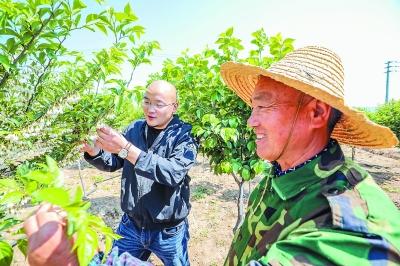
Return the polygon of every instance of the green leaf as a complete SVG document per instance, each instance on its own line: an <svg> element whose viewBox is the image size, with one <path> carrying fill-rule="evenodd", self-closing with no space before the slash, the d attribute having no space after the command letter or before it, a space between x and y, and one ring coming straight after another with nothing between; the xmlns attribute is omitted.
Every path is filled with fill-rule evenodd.
<svg viewBox="0 0 400 266"><path fill-rule="evenodd" d="M131 15L132 13L132 9L129 3L127 3L124 8L124 12L128 15Z"/></svg>
<svg viewBox="0 0 400 266"><path fill-rule="evenodd" d="M43 65L44 65L46 58L46 53L42 51L39 53L38 61Z"/></svg>
<svg viewBox="0 0 400 266"><path fill-rule="evenodd" d="M11 62L9 60L7 56L0 54L0 62L6 70L7 71L8 71L11 65Z"/></svg>
<svg viewBox="0 0 400 266"><path fill-rule="evenodd" d="M204 145L205 147L210 149L214 148L217 144L217 140L216 139L212 137L209 137L205 140Z"/></svg>
<svg viewBox="0 0 400 266"><path fill-rule="evenodd" d="M96 27L106 35L108 35L108 33L106 27L101 23L96 23L96 25L95 23Z"/></svg>
<svg viewBox="0 0 400 266"><path fill-rule="evenodd" d="M73 10L82 9L88 7L80 0L74 0L73 3Z"/></svg>
<svg viewBox="0 0 400 266"><path fill-rule="evenodd" d="M86 23L88 23L92 21L97 19L98 17L98 15L96 14L90 14L86 16Z"/></svg>
<svg viewBox="0 0 400 266"><path fill-rule="evenodd" d="M92 258L95 254L97 249L98 241L99 243L97 233L93 230L89 228L88 228L82 232L79 232L75 245L77 246L77 253L80 266L81 265L88 265Z"/></svg>
<svg viewBox="0 0 400 266"><path fill-rule="evenodd" d="M222 128L220 132L220 134L224 141L226 142L231 141L229 140L236 141L237 139L236 134L236 130L231 128Z"/></svg>
<svg viewBox="0 0 400 266"><path fill-rule="evenodd" d="M241 173L241 177L246 181L250 180L250 172L247 168L243 168Z"/></svg>
<svg viewBox="0 0 400 266"><path fill-rule="evenodd" d="M11 264L13 257L13 250L11 246L11 245L4 241L0 241L0 265L4 266L8 265L12 265Z"/></svg>
<svg viewBox="0 0 400 266"><path fill-rule="evenodd" d="M27 175L26 173L26 178L31 179L29 180L34 180L40 183L41 184L47 185L54 181L54 177L47 172L40 170L33 170L35 171L30 171Z"/></svg>
<svg viewBox="0 0 400 266"><path fill-rule="evenodd" d="M26 190L28 194L30 194L37 190L38 188L38 183L35 181L29 181L26 186Z"/></svg>
<svg viewBox="0 0 400 266"><path fill-rule="evenodd" d="M72 236L75 232L76 231L75 224L76 226L75 218L73 216L69 215L68 217L67 230L67 234L68 236Z"/></svg>
<svg viewBox="0 0 400 266"><path fill-rule="evenodd" d="M234 173L238 173L239 171L242 167L241 163L240 163L236 161L231 161L232 168Z"/></svg>
<svg viewBox="0 0 400 266"><path fill-rule="evenodd" d="M75 189L75 192L71 202L74 203L76 203L82 201L83 195L83 191L81 187L79 186L78 185Z"/></svg>
<svg viewBox="0 0 400 266"><path fill-rule="evenodd" d="M239 125L238 124L237 119L233 118L229 118L228 122L230 127L235 128Z"/></svg>
<svg viewBox="0 0 400 266"><path fill-rule="evenodd" d="M11 52L9 53L14 53L15 49L19 46L16 45L15 39L16 38L13 37L9 38L6 42L7 49Z"/></svg>
<svg viewBox="0 0 400 266"><path fill-rule="evenodd" d="M207 114L202 117L202 122L203 124L210 123L212 127L214 127L218 125L220 121L214 114Z"/></svg>
<svg viewBox="0 0 400 266"><path fill-rule="evenodd" d="M74 20L74 24L76 28L79 24L82 16L82 14L78 14Z"/></svg>
<svg viewBox="0 0 400 266"><path fill-rule="evenodd" d="M17 37L17 38L21 38L21 35L17 33L17 32L10 28L2 28L4 29L0 29L0 35L11 35Z"/></svg>
<svg viewBox="0 0 400 266"><path fill-rule="evenodd" d="M60 170L57 165L57 162L49 156L46 156L47 169L46 169L48 174L53 178L52 183L55 187L62 187L64 184L64 178Z"/></svg>
<svg viewBox="0 0 400 266"><path fill-rule="evenodd" d="M139 37L142 35L140 34L144 34L145 30L144 26L136 25L134 26L130 29L130 32L132 32L136 33L136 36ZM159 45L157 46L158 42L157 44L153 44L153 48L155 49L159 49Z"/></svg>
<svg viewBox="0 0 400 266"><path fill-rule="evenodd" d="M127 20L129 19L129 15L126 14L122 12L115 12L114 15L117 20L117 21L122 22L123 20Z"/></svg>
<svg viewBox="0 0 400 266"><path fill-rule="evenodd" d="M221 169L224 173L228 173L228 174L232 172L232 166L229 162L225 161L220 164L221 168Z"/></svg>
<svg viewBox="0 0 400 266"><path fill-rule="evenodd" d="M228 28L226 32L225 31L226 36L230 37L231 35L232 37L233 31L233 27L229 27L231 28Z"/></svg>
<svg viewBox="0 0 400 266"><path fill-rule="evenodd" d="M112 247L113 242L113 238L111 237L106 235L105 238L105 251L104 249L105 254L108 254Z"/></svg>
<svg viewBox="0 0 400 266"><path fill-rule="evenodd" d="M48 156L46 156L46 162L48 167L48 171L51 173L53 173L59 175L60 171L57 165L57 162L55 160Z"/></svg>
<svg viewBox="0 0 400 266"><path fill-rule="evenodd" d="M263 161L259 160L259 161L255 163L252 167L255 173L255 174L259 174L263 173L266 168L266 163Z"/></svg>
<svg viewBox="0 0 400 266"><path fill-rule="evenodd" d="M15 179L7 178L3 178L5 179L0 179L0 193L3 193L11 190L15 190L19 189L19 186L16 180Z"/></svg>
<svg viewBox="0 0 400 266"><path fill-rule="evenodd" d="M192 130L192 131L195 136L199 136L202 135L205 131L203 128L197 125L193 127Z"/></svg>
<svg viewBox="0 0 400 266"><path fill-rule="evenodd" d="M0 232L4 231L10 228L19 223L21 223L21 221L14 218L5 218L5 219L1 221L0 226Z"/></svg>
<svg viewBox="0 0 400 266"><path fill-rule="evenodd" d="M28 247L28 243L27 239L19 239L17 242L17 244L18 248L25 257L27 256Z"/></svg>
<svg viewBox="0 0 400 266"><path fill-rule="evenodd" d="M61 188L44 188L32 194L32 197L36 200L40 202L44 201L62 207L66 206L70 203L70 199L69 194L65 189Z"/></svg>
<svg viewBox="0 0 400 266"><path fill-rule="evenodd" d="M247 143L247 147L248 151L253 152L255 151L256 147L256 145L254 141L250 141Z"/></svg>
<svg viewBox="0 0 400 266"><path fill-rule="evenodd" d="M0 204L16 204L20 202L24 195L25 194L19 191L14 191L12 192L7 193L0 198Z"/></svg>

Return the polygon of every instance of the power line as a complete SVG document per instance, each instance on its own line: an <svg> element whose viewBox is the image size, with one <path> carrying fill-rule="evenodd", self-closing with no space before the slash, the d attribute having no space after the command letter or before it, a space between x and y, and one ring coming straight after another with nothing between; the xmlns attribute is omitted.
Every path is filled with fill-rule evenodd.
<svg viewBox="0 0 400 266"><path fill-rule="evenodd" d="M385 98L385 102L386 104L389 100L389 83L390 73L393 72L400 72L400 65L397 64L400 64L400 61L392 60L390 61L388 61L384 64L386 64L386 85Z"/></svg>

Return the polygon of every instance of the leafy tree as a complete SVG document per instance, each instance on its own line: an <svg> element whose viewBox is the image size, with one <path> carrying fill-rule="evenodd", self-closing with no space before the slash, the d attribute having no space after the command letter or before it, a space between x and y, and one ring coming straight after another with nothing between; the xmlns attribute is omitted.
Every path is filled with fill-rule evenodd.
<svg viewBox="0 0 400 266"><path fill-rule="evenodd" d="M400 100L391 100L391 101L385 104L383 104L377 107L378 108L374 111L369 111L365 110L368 117L375 122L388 127L396 134L397 138L399 138L400 140Z"/></svg>
<svg viewBox="0 0 400 266"><path fill-rule="evenodd" d="M148 58L159 45L156 41L139 43L140 38L144 32L144 28L136 23L137 18L129 4L125 5L123 11L118 11L111 7L98 13L85 14L86 4L80 0L0 0L0 255L0 265L7 265L11 263L13 251L8 235L20 234L21 223L16 214L22 208L46 201L62 207L68 212L68 236L77 235L75 247L81 265L87 265L98 246L98 233L106 237L106 247L110 247L111 239L116 237L100 218L87 213L90 203L82 201L80 188L73 192L63 187L56 161L63 164L74 160L78 155L77 145L90 134L98 123L106 123L119 129L140 114L137 104L132 104L142 92L142 87L133 88L131 84L135 69L141 64L151 63ZM69 50L64 43L77 30L101 32L113 38L110 47L94 52L92 57L86 58L81 52ZM128 79L122 78L120 69L127 60L131 73ZM23 252L26 248L26 241L22 238L16 243ZM102 0L96 0L100 5Z"/></svg>
<svg viewBox="0 0 400 266"><path fill-rule="evenodd" d="M0 170L10 176L23 161L39 160L45 155L49 155L59 161L67 162L76 157L77 153L76 146L98 122L108 122L111 126L122 127L127 118L124 107L131 101L136 99L144 88L131 88L133 73L138 65L151 62L146 58L159 48L158 42L151 42L138 44L137 40L144 32L144 28L134 23L138 20L128 3L122 13L110 8L97 14L88 14L83 20L82 15L85 4L79 0L71 1L61 0L57 1L41 0L24 2L0 0L1 25L0 38L1 59L0 65ZM94 53L93 58L87 60L80 52L68 50L64 45L65 40L76 30L98 30L112 36L114 41L111 47ZM120 69L127 58L131 68L130 80L124 80L121 76Z"/></svg>
<svg viewBox="0 0 400 266"><path fill-rule="evenodd" d="M31 169L26 165L19 167L16 175L12 178L4 178L0 179L0 193L4 195L0 199L1 208L0 233L0 265L10 265L12 260L13 252L12 246L7 240L8 236L22 233L22 225L20 220L14 217L15 212L14 205L30 203L35 205L43 202L47 202L61 207L67 212L68 224L67 233L69 237L76 235L76 240L73 249L76 249L79 261L81 265L87 265L90 261L97 251L99 240L99 234L103 235L106 243L105 247L106 251L110 250L112 243L112 239L116 239L120 237L113 233L112 229L106 226L102 219L86 212L90 206L90 202L86 202L82 200L83 193L79 186L75 191L69 191L63 188L63 179L59 169L55 161L49 157L46 158L47 164L41 164L35 169ZM27 242L25 238L19 238L15 244L19 247L22 252L26 255Z"/></svg>
<svg viewBox="0 0 400 266"><path fill-rule="evenodd" d="M233 61L244 62L265 67L278 60L293 49L293 39L285 39L279 34L268 37L263 28L253 33L251 43L255 46L255 50L250 50L248 57L240 57L244 49L239 38L233 37L233 27L220 34L215 44L219 47L215 49L206 48L202 53L191 55L186 51L175 62L168 59L163 63L163 68L160 73L152 75L151 79L166 79L175 84L179 91L180 107L180 114L183 119L193 125L193 132L201 141L200 149L210 160L211 167L216 174L232 174L239 188L238 203L238 218L234 230L240 226L244 218L243 196L244 182L253 178L264 171L267 165L256 156L255 149L255 137L251 129L247 127L247 120L251 112L250 108L222 83L220 75L220 65L227 61Z"/></svg>

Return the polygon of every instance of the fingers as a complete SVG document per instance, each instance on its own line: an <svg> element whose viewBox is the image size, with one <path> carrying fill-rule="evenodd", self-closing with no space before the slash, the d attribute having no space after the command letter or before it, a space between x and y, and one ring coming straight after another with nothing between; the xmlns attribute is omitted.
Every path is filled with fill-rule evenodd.
<svg viewBox="0 0 400 266"><path fill-rule="evenodd" d="M63 222L63 218L60 214L62 211L62 209L56 206L54 206L48 203L45 203L40 206L35 215L36 217L37 224L39 227L46 223L50 221L55 221L61 223Z"/></svg>
<svg viewBox="0 0 400 266"><path fill-rule="evenodd" d="M98 137L97 139L100 138L107 141L111 140L113 136L98 129L97 131Z"/></svg>
<svg viewBox="0 0 400 266"><path fill-rule="evenodd" d="M36 212L36 215L40 213L45 213L50 211L54 208L53 207L50 203L45 203L41 204Z"/></svg>
<svg viewBox="0 0 400 266"><path fill-rule="evenodd" d="M45 213L41 213L37 214L37 223L39 227L42 227L49 231L54 231L54 232L59 229L56 228L62 228L64 224L64 222L62 218L55 212L49 212Z"/></svg>
<svg viewBox="0 0 400 266"><path fill-rule="evenodd" d="M83 142L82 145L79 150L82 152L92 153L94 150L94 148L86 142Z"/></svg>
<svg viewBox="0 0 400 266"><path fill-rule="evenodd" d="M96 131L99 137L100 137L104 139L112 139L112 138L121 136L120 133L112 128L105 126L104 126L97 128Z"/></svg>
<svg viewBox="0 0 400 266"><path fill-rule="evenodd" d="M96 139L95 144L97 146L102 149L105 149L105 145L107 142L103 139L99 137L99 138Z"/></svg>
<svg viewBox="0 0 400 266"><path fill-rule="evenodd" d="M111 135L116 132L117 131L115 131L111 128L107 126L101 126L96 129L96 130L98 134Z"/></svg>
<svg viewBox="0 0 400 266"><path fill-rule="evenodd" d="M39 227L36 219L36 215L33 215L26 219L23 225L25 232L28 238L36 232L38 231Z"/></svg>
<svg viewBox="0 0 400 266"><path fill-rule="evenodd" d="M62 222L64 223L61 216L57 216L56 212L54 211L55 209L52 205L48 203L43 203L45 204L40 205L38 209L35 213L35 214L26 219L23 226L24 226L25 232L29 238L30 236L38 231L40 226L49 221L55 221Z"/></svg>
<svg viewBox="0 0 400 266"><path fill-rule="evenodd" d="M87 142L83 142L79 148L80 152L89 152L92 148Z"/></svg>
<svg viewBox="0 0 400 266"><path fill-rule="evenodd" d="M90 142L92 143L88 143L88 141L83 141L79 147L80 152L85 152L92 156L94 156L98 154L103 147L101 147L98 145L97 144L97 137L90 137Z"/></svg>
<svg viewBox="0 0 400 266"><path fill-rule="evenodd" d="M101 126L97 128L97 131L103 132L104 134L108 134L112 133L113 129L107 126Z"/></svg>
<svg viewBox="0 0 400 266"><path fill-rule="evenodd" d="M67 212L60 207L58 206L53 206L53 208L52 208L55 213L57 213L57 214L60 218L65 219L67 216Z"/></svg>
<svg viewBox="0 0 400 266"><path fill-rule="evenodd" d="M101 148L106 151L114 153L119 151L121 148L125 146L127 141L126 140L123 135L122 135L113 129L108 127L101 127L97 129L96 129L98 136L95 143Z"/></svg>
<svg viewBox="0 0 400 266"><path fill-rule="evenodd" d="M86 152L93 156L99 153L100 148L105 151L113 153L117 153L125 144L127 142L123 136L119 133L113 129L107 126L101 126L96 129L97 137L93 139L94 145L90 145L85 140L80 148L80 152Z"/></svg>

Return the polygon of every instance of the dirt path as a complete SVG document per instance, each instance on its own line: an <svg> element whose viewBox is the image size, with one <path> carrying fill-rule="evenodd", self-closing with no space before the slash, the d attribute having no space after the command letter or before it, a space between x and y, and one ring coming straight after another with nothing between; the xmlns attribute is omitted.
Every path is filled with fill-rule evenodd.
<svg viewBox="0 0 400 266"><path fill-rule="evenodd" d="M192 209L189 219L191 239L189 243L189 254L192 265L222 265L228 250L232 236L232 229L236 220L236 198L237 186L232 176L226 175L217 176L212 173L204 158L199 158L199 162L190 172L191 177ZM88 197L92 203L91 210L96 214L101 215L108 225L115 229L122 214L119 205L120 186L119 173L105 173L85 166L81 173L87 192L93 189L93 182L103 180L115 176L116 178L103 182ZM400 149L391 149L376 151L356 149L355 160L366 168L374 177L377 182L389 195L393 200L398 208L400 207ZM64 169L67 187L80 185L79 172L76 167ZM13 265L26 265L22 257L17 254ZM351 148L343 147L346 156L351 156ZM158 265L163 265L156 258L152 258L152 262ZM246 195L250 186L246 184ZM255 185L254 180L251 187Z"/></svg>

